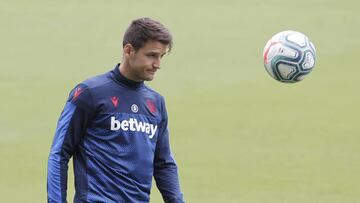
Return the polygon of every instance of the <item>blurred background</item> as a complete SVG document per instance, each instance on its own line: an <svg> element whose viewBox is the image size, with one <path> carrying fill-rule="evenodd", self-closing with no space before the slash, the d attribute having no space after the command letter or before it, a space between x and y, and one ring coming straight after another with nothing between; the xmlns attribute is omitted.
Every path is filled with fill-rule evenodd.
<svg viewBox="0 0 360 203"><path fill-rule="evenodd" d="M169 113L172 149L178 163L182 189L187 202L204 203L232 202L259 203L360 203L360 97L358 83L360 48L360 2L355 0L308 0L298 1L276 0L201 0L195 1L155 0L151 1L95 0L50 1L40 0L0 0L0 96L0 202L46 202L46 188L47 160L57 121L70 90L77 84L87 78L111 70L121 59L123 33L131 20L146 16L159 20L171 30L174 36L174 47L171 54L165 57L161 69L153 82L147 84L165 96ZM315 69L304 81L296 84L283 84L272 79L266 72L263 66L262 53L265 43L274 34L284 30L295 30L306 34L315 45L318 53ZM72 202L74 191L72 171L70 166L69 175L68 201ZM154 183L150 202L162 202L161 196Z"/></svg>

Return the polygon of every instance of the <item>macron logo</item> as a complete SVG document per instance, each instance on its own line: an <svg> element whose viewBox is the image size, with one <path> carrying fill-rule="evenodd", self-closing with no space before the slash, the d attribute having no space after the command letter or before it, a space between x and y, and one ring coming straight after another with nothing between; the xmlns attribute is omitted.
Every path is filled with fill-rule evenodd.
<svg viewBox="0 0 360 203"><path fill-rule="evenodd" d="M153 138L157 130L157 125L154 125L152 124L139 121L138 120L134 118L130 118L129 120L122 120L124 121L116 120L116 119L113 115L111 118L111 124L110 129L113 131L117 131L121 129L121 130L126 131L133 131L142 132L148 134L148 135L150 139Z"/></svg>

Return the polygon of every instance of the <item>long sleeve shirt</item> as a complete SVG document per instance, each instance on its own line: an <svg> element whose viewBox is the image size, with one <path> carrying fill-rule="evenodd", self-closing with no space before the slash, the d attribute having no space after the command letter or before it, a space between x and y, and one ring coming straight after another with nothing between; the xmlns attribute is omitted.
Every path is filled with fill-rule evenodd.
<svg viewBox="0 0 360 203"><path fill-rule="evenodd" d="M47 190L49 203L66 202L68 165L69 159L73 157L75 183L76 194L75 192L74 202L102 202L111 203L116 202L135 203L149 202L151 186L153 176L165 202L174 203L180 203L184 202L179 183L177 166L171 152L169 142L168 118L163 97L148 87L142 82L135 82L127 79L119 72L119 63L113 70L106 73L86 80L75 87L71 92L59 119L48 161Z"/></svg>

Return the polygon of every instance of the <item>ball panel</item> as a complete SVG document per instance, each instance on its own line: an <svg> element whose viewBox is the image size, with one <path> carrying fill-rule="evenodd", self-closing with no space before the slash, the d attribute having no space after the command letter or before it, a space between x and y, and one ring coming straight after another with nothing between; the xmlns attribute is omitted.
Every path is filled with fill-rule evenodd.
<svg viewBox="0 0 360 203"><path fill-rule="evenodd" d="M305 75L307 75L311 72L309 71L307 72L302 72L297 75L294 79L296 82L301 81L307 76Z"/></svg>
<svg viewBox="0 0 360 203"><path fill-rule="evenodd" d="M312 53L311 52L307 52L305 53L305 57L304 61L301 66L304 70L308 70L312 69L315 63L315 60Z"/></svg>
<svg viewBox="0 0 360 203"><path fill-rule="evenodd" d="M296 67L295 67L292 65L283 63L279 63L277 66L277 69L282 79L284 79L289 80L294 73L296 73Z"/></svg>
<svg viewBox="0 0 360 203"><path fill-rule="evenodd" d="M286 44L280 44L282 45L278 44L280 45L277 48L277 54L280 55L292 58L297 58L298 56L298 51L290 47L285 45Z"/></svg>
<svg viewBox="0 0 360 203"><path fill-rule="evenodd" d="M288 34L286 38L289 42L291 42L301 47L305 47L306 46L306 42L305 38L306 38L303 34L295 32Z"/></svg>
<svg viewBox="0 0 360 203"><path fill-rule="evenodd" d="M279 46L279 42L272 42L272 40L269 40L267 44L267 47L266 45L263 53L264 63L264 64L268 64L277 53L276 50L278 49L275 47Z"/></svg>

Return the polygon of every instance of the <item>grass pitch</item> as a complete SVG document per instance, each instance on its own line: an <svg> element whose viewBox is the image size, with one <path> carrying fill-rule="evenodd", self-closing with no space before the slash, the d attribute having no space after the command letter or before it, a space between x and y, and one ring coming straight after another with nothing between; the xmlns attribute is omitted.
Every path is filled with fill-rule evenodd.
<svg viewBox="0 0 360 203"><path fill-rule="evenodd" d="M357 83L360 73L358 65L360 53L360 18L358 11L359 1L312 0L296 1L275 0L211 1L94 1L46 1L2 0L0 4L1 43L0 80L1 101L0 106L0 158L0 194L2 202L46 202L46 190L47 159L57 120L71 88L88 77L108 71L120 60L122 35L130 20L144 16L154 17L168 26L174 35L175 45L171 54L166 56L156 80L148 84L166 97L170 120L172 148L179 166L183 191L187 202L204 203L232 202L261 203L360 203L360 128L359 124L360 106L360 96ZM318 54L315 70L303 81L296 84L282 84L268 77L262 63L262 49L268 39L277 32L290 29L305 33L315 44ZM154 183L150 202L162 202ZM69 175L68 201L72 202L73 190L73 176Z"/></svg>

